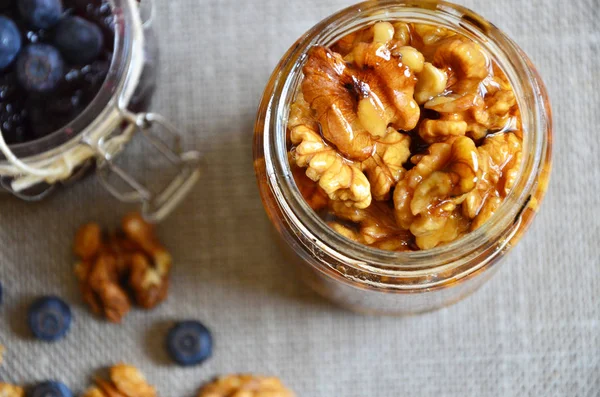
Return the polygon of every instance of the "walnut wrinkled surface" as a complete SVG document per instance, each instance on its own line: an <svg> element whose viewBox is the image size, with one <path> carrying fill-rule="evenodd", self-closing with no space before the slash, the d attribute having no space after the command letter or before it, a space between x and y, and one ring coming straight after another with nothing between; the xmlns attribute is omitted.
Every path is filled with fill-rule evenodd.
<svg viewBox="0 0 600 397"><path fill-rule="evenodd" d="M460 93L463 89L467 89L474 85L479 83L489 75L489 61L477 44L466 39L454 36L438 42L433 58L432 64L436 67L445 71L448 76L447 89Z"/></svg>
<svg viewBox="0 0 600 397"><path fill-rule="evenodd" d="M297 145L292 155L297 165L303 168L307 168L306 175L312 180L318 183L331 200L339 200L360 208L368 207L372 199L369 182L359 166L347 160L332 147L326 144L318 132L303 125L292 128L291 141Z"/></svg>
<svg viewBox="0 0 600 397"><path fill-rule="evenodd" d="M84 391L84 392L81 397L112 397L110 394L102 392L104 391L98 387L94 386L93 386Z"/></svg>
<svg viewBox="0 0 600 397"><path fill-rule="evenodd" d="M513 130L520 128L517 102L512 87L505 77L497 67L493 67L495 74L489 74L489 66L480 60L482 73L476 76L472 71L469 78L460 78L461 74L455 72L454 83L445 90L450 90L448 94L434 97L423 104L425 108L439 113L440 117L436 120L426 120L427 126L421 125L420 134L425 141L431 143L443 140L449 127L453 127L454 135L467 135L476 140L482 139L490 133ZM486 77L480 78L484 73L488 73Z"/></svg>
<svg viewBox="0 0 600 397"><path fill-rule="evenodd" d="M109 373L109 381L99 378L95 379L96 385L89 388L85 391L82 397L156 397L157 395L155 388L147 383L146 379L139 369L133 366L120 363L110 368Z"/></svg>
<svg viewBox="0 0 600 397"><path fill-rule="evenodd" d="M5 383L0 382L0 397L22 397L25 395L24 390L23 388L13 385Z"/></svg>
<svg viewBox="0 0 600 397"><path fill-rule="evenodd" d="M359 69L353 72L354 91L360 96L360 102L369 101L376 110L380 118L385 122L386 126L390 125L397 129L407 131L412 130L419 121L420 109L414 99L414 90L417 80L413 70L393 56L387 45L379 43L357 45L353 58ZM373 135L378 136L377 131L368 131ZM359 108L359 119L363 119L360 115L360 105Z"/></svg>
<svg viewBox="0 0 600 397"><path fill-rule="evenodd" d="M393 128L388 128L386 135L376 141L373 155L362 163L362 167L369 180L372 194L375 200L381 201L389 198L390 191L403 176L405 172L403 166L410 157L410 147L411 141L408 135L400 133Z"/></svg>
<svg viewBox="0 0 600 397"><path fill-rule="evenodd" d="M154 387L148 384L144 375L134 366L123 364L117 364L110 369L110 378L116 389L128 397L156 397L156 391Z"/></svg>
<svg viewBox="0 0 600 397"><path fill-rule="evenodd" d="M278 378L249 375L230 375L221 377L210 383L202 387L197 397L293 397L296 395L284 386Z"/></svg>
<svg viewBox="0 0 600 397"><path fill-rule="evenodd" d="M510 193L518 176L522 160L522 141L515 133L507 133L487 137L478 149L478 157L481 168L480 177L476 189L467 195L463 205L463 214L473 221L471 227L472 231L479 227L489 219L500 205L505 197Z"/></svg>
<svg viewBox="0 0 600 397"><path fill-rule="evenodd" d="M120 322L129 311L132 303L128 291L131 291L136 304L147 309L153 308L166 299L168 288L168 278L172 262L171 256L155 237L154 226L144 221L140 215L134 213L123 217L122 230L104 237L99 225L93 223L82 226L76 234L73 251L81 260L75 267L75 273L80 283L80 289L84 300L96 314L101 315L112 322Z"/></svg>
<svg viewBox="0 0 600 397"><path fill-rule="evenodd" d="M311 207L324 216L329 226L347 238L374 247L388 250L429 249L452 241L484 224L498 210L518 179L522 161L522 136L518 104L510 82L496 62L488 56L478 44L466 37L439 26L391 21L377 23L343 37L329 49L317 46L308 51L301 87L290 109L288 128L292 173L301 192Z"/></svg>
<svg viewBox="0 0 600 397"><path fill-rule="evenodd" d="M458 205L462 202L464 195L472 191L477 184L479 172L478 155L477 149L473 141L467 137L459 137L450 142L432 144L428 150L428 154L414 157L416 164L397 185L394 192L394 202L395 214L398 225L411 231L416 238L417 245L422 249L432 248L443 242L451 241L461 234L463 230L452 232L448 229L453 225L459 227L463 224L455 213ZM433 238L428 238L434 235L439 237ZM439 233L444 230L443 234Z"/></svg>
<svg viewBox="0 0 600 397"><path fill-rule="evenodd" d="M344 61L340 56L323 47L315 47L309 54L308 59L303 69L305 76L302 86L302 91L305 99L313 110L315 114L315 119L319 122L323 136L337 148L341 154L351 160L363 160L369 156L373 145L371 136L359 121L355 108L355 99L346 86L353 84L353 78Z"/></svg>
<svg viewBox="0 0 600 397"><path fill-rule="evenodd" d="M334 220L329 224L332 228L351 240L376 248L395 251L408 251L411 240L411 236L410 232L398 226L393 217L393 211L387 203L380 202L376 202L367 209L358 209L345 206L337 202L332 202L330 205L331 212L341 221L346 221L346 225ZM347 225L348 221L352 223L352 226Z"/></svg>
<svg viewBox="0 0 600 397"><path fill-rule="evenodd" d="M434 25L419 23L410 24L411 28L414 32L415 36L413 40L417 43L420 43L424 48L430 47L434 45L439 41L444 38L451 37L456 34L450 30L446 28Z"/></svg>
<svg viewBox="0 0 600 397"><path fill-rule="evenodd" d="M292 174L295 182L304 198L313 210L318 211L328 206L329 198L323 189L317 184L316 184L306 175L305 170L295 165L292 160L291 164Z"/></svg>

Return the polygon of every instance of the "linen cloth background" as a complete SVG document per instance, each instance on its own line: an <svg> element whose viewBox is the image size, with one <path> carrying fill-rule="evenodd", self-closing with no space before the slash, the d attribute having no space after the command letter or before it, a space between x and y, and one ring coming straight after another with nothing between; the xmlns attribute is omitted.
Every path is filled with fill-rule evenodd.
<svg viewBox="0 0 600 397"><path fill-rule="evenodd" d="M175 122L186 134L186 142L206 154L205 175L190 197L160 228L160 236L176 257L169 300L153 312L132 311L122 325L112 325L94 318L82 303L72 270L71 241L76 228L85 221L100 219L105 226L115 226L130 206L119 204L91 177L39 204L28 204L7 198L0 199L0 277L5 289L4 305L0 308L0 343L9 348L0 371L0 380L25 383L57 377L80 393L99 369L122 360L138 365L164 397L192 397L200 384L218 373L251 372L278 375L302 397L431 396L600 396L600 84L600 4L598 0L560 0L461 0L510 34L532 58L548 86L554 109L555 135L553 180L542 210L529 233L508 258L497 276L475 295L450 308L422 316L406 318L380 318L355 315L335 308L293 280L274 241L255 185L251 149L253 120L265 83L284 51L312 25L335 11L352 4L353 0L157 0L156 30L162 57L158 90L152 107ZM213 330L215 343L214 357L203 366L183 370L169 363L162 349L164 334L172 320L198 318ZM66 339L56 344L37 343L27 336L25 310L33 296L56 293L74 305L74 326ZM125 162L158 179L162 176L141 166L147 149L135 143Z"/></svg>

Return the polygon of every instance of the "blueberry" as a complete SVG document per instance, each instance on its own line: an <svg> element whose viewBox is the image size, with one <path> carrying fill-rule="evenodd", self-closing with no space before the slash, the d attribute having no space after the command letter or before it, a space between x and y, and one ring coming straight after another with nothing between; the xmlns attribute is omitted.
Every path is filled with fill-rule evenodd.
<svg viewBox="0 0 600 397"><path fill-rule="evenodd" d="M24 48L17 60L17 75L19 82L23 88L30 92L39 93L46 93L54 90L63 77L65 68L63 59L57 49L47 44L32 44Z"/></svg>
<svg viewBox="0 0 600 397"><path fill-rule="evenodd" d="M81 73L83 78L88 85L88 87L99 87L103 83L106 78L110 66L109 62L101 61L97 61L87 65L81 69Z"/></svg>
<svg viewBox="0 0 600 397"><path fill-rule="evenodd" d="M70 328L72 317L71 311L69 307L64 301L59 298L51 296L47 296L38 299L30 306L28 314L28 322L31 330L35 337L41 340L51 342L56 341L64 337Z"/></svg>
<svg viewBox="0 0 600 397"><path fill-rule="evenodd" d="M21 39L21 34L15 23L10 19L4 16L0 16L0 69L4 69L12 63L21 49L22 42Z"/></svg>
<svg viewBox="0 0 600 397"><path fill-rule="evenodd" d="M62 0L18 0L18 8L23 18L33 26L40 29L47 29L53 27L60 19L63 13L63 7Z"/></svg>
<svg viewBox="0 0 600 397"><path fill-rule="evenodd" d="M27 30L24 35L28 44L32 44L48 42L49 40L49 35L48 31L41 29L37 29L33 30Z"/></svg>
<svg viewBox="0 0 600 397"><path fill-rule="evenodd" d="M27 118L27 112L23 107L21 102L17 100L15 101L0 101L0 125L5 141L10 144L21 143L26 139L26 133L25 133Z"/></svg>
<svg viewBox="0 0 600 397"><path fill-rule="evenodd" d="M54 43L68 61L79 64L84 64L94 61L100 54L103 44L103 36L102 32L98 26L78 16L64 18L58 25L57 24Z"/></svg>
<svg viewBox="0 0 600 397"><path fill-rule="evenodd" d="M34 386L30 388L27 392L27 397L73 397L71 390L64 384L60 382L54 381L45 381Z"/></svg>
<svg viewBox="0 0 600 397"><path fill-rule="evenodd" d="M210 332L202 323L195 321L185 321L177 324L171 328L167 336L166 343L167 350L170 356L174 361L183 366L190 366L200 364L210 357L212 353L212 337Z"/></svg>

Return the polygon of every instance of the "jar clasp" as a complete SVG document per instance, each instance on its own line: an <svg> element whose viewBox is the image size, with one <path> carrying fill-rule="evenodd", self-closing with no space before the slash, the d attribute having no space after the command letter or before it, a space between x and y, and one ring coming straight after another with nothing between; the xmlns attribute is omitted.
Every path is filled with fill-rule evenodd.
<svg viewBox="0 0 600 397"><path fill-rule="evenodd" d="M200 169L201 157L199 152L193 150L182 152L180 142L181 138L175 126L162 116L155 113L133 113L124 109L119 109L127 125L120 134L102 138L96 143L95 148L97 152L97 175L105 188L120 201L130 203L140 203L142 207L142 214L149 222L158 222L165 218L187 195L200 177ZM165 188L158 192L153 192L134 177L114 162L115 157L136 132L140 132L143 139L156 149L171 165L177 169L177 174ZM174 148L169 147L164 141L152 133L153 128L157 128L175 140ZM111 174L115 175L132 190L124 191L110 181Z"/></svg>
<svg viewBox="0 0 600 397"><path fill-rule="evenodd" d="M181 138L176 128L161 115L154 113L133 113L121 107L114 125L123 124L109 135L103 134L94 138L88 136L83 138L78 145L57 157L40 164L18 158L11 150L0 132L0 152L4 154L8 164L0 166L0 186L24 200L35 201L43 198L54 189L57 182L65 183L78 175L92 159L96 159L96 172L103 186L116 198L126 203L140 203L142 215L150 222L158 222L165 218L186 196L200 177L201 154L195 150L182 152L180 142ZM177 170L177 174L166 187L157 192L153 192L129 173L115 163L115 159L136 132L140 132L147 142L152 146ZM152 130L157 128L175 141L174 148L169 147L164 141L153 134ZM110 175L116 175L130 190L124 191L111 182ZM36 189L40 185L42 190Z"/></svg>

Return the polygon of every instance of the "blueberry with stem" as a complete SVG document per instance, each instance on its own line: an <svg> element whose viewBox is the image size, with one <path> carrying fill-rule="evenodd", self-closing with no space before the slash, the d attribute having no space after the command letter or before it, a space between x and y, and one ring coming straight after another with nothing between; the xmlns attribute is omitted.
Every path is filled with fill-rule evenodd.
<svg viewBox="0 0 600 397"><path fill-rule="evenodd" d="M31 331L35 337L43 341L52 342L62 339L66 335L70 328L72 317L71 311L69 307L64 301L57 297L51 296L47 296L38 299L30 306L28 314L28 323Z"/></svg>
<svg viewBox="0 0 600 397"><path fill-rule="evenodd" d="M56 27L54 43L68 61L78 64L84 64L94 61L100 54L103 44L103 34L98 26L78 16L63 18Z"/></svg>
<svg viewBox="0 0 600 397"><path fill-rule="evenodd" d="M212 337L210 331L201 323L197 321L186 321L178 323L172 327L168 333L166 341L166 345L169 355L174 361L183 366L191 366L199 364L211 357L212 353Z"/></svg>
<svg viewBox="0 0 600 397"><path fill-rule="evenodd" d="M60 382L56 381L45 381L34 386L30 388L27 392L27 397L73 397L71 390L64 384Z"/></svg>
<svg viewBox="0 0 600 397"><path fill-rule="evenodd" d="M4 69L10 65L18 55L22 45L21 34L14 21L9 18L4 16L0 16L0 69Z"/></svg>
<svg viewBox="0 0 600 397"><path fill-rule="evenodd" d="M34 93L47 93L56 89L64 74L64 62L58 50L52 46L45 44L33 44L24 48L17 60L16 68L18 80L22 87L28 91Z"/></svg>
<svg viewBox="0 0 600 397"><path fill-rule="evenodd" d="M62 0L18 0L18 8L21 15L28 23L34 27L41 29L49 29L58 23L63 13L63 7Z"/></svg>

